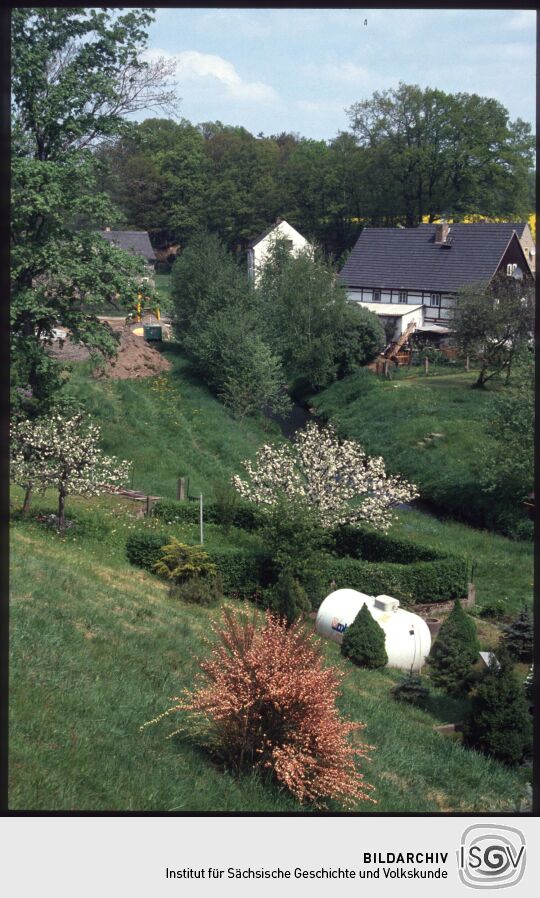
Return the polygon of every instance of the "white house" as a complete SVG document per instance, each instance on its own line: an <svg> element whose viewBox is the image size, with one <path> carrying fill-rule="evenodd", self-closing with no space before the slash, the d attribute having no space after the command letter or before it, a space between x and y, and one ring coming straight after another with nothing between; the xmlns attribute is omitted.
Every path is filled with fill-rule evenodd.
<svg viewBox="0 0 540 898"><path fill-rule="evenodd" d="M278 238L284 239L288 245L291 252L296 253L310 246L309 242L294 228L287 222L278 217L274 224L249 244L247 253L248 267L248 276L252 281L256 282L259 270L264 264L274 241Z"/></svg>
<svg viewBox="0 0 540 898"><path fill-rule="evenodd" d="M449 333L450 311L460 288L478 282L488 284L498 272L511 276L533 278L530 262L534 258L532 234L530 238L531 247L524 247L524 230L529 230L521 223L497 223L449 224L444 222L439 224L422 224L415 228L364 228L357 242L339 275L346 288L349 301L359 302L386 320L391 319L395 325L394 340L401 336L414 319L417 330L441 336Z"/></svg>

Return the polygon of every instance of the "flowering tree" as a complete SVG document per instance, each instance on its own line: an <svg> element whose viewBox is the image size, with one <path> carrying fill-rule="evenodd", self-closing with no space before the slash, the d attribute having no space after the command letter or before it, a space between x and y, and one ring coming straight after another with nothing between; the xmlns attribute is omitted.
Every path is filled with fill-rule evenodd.
<svg viewBox="0 0 540 898"><path fill-rule="evenodd" d="M388 530L392 522L391 508L399 503L411 501L419 495L415 486L399 477L387 474L382 457L368 457L360 445L352 441L339 441L331 425L321 429L313 422L296 434L294 443L280 446L265 445L257 452L255 464L248 460L242 462L249 479L244 480L236 474L232 479L233 484L242 497L267 507L273 506L281 496L293 503L302 503L315 511L320 524L327 528L345 523L366 522L383 531Z"/></svg>
<svg viewBox="0 0 540 898"><path fill-rule="evenodd" d="M183 696L172 699L177 704L143 726L154 723L175 712L188 712L200 723L217 756L238 775L251 769L267 770L301 802L311 802L318 807L329 799L336 799L346 806L353 806L361 800L375 801L368 795L373 787L365 782L356 765L357 760L367 758L370 745L352 745L349 736L365 725L341 720L336 704L339 684L343 675L337 668L325 666L314 637L297 624L288 627L287 622L267 612L263 626L259 628L240 612L225 607L223 611L224 627L214 623L213 630L219 641L208 659L202 662L203 681L194 691L184 690Z"/></svg>
<svg viewBox="0 0 540 898"><path fill-rule="evenodd" d="M61 532L65 531L65 499L70 494L92 496L127 482L130 463L105 455L99 447L100 427L89 422L80 411L66 417L56 411L49 419L24 420L15 424L12 429L11 480L28 490L54 487L58 492L58 525Z"/></svg>

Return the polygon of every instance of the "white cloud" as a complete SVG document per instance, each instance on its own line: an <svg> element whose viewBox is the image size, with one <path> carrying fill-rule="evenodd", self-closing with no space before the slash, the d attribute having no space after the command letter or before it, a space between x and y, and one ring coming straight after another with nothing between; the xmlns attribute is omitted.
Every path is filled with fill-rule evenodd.
<svg viewBox="0 0 540 898"><path fill-rule="evenodd" d="M219 89L227 98L238 101L246 101L273 102L278 99L278 94L272 86L259 81L248 81L242 79L231 62L217 55L204 53L194 50L187 50L176 54L172 54L166 51L152 50L146 53L147 58L164 57L169 60L174 60L176 67L176 76L181 90L189 84L192 88L213 86Z"/></svg>

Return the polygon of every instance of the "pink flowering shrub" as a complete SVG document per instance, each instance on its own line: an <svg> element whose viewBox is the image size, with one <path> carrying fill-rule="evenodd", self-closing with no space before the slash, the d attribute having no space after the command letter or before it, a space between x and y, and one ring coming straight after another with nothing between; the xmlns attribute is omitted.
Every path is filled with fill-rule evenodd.
<svg viewBox="0 0 540 898"><path fill-rule="evenodd" d="M267 611L263 625L259 627L242 613L224 608L222 625L215 624L213 630L218 639L208 659L201 662L202 678L193 691L185 690L183 697L172 699L178 703L150 724L173 712L187 713L200 724L213 753L238 775L253 768L271 772L279 784L287 788L299 801L321 806L333 798L349 808L364 800L374 801L369 794L373 787L365 782L356 762L367 758L370 747L362 743L354 744L350 737L365 725L341 719L336 703L342 674L337 668L325 666L314 636L297 623L288 628L285 622Z"/></svg>

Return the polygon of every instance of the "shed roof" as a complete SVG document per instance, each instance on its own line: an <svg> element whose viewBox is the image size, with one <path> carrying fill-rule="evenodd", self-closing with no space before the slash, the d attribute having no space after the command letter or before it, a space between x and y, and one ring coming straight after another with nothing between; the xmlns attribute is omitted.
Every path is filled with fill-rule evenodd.
<svg viewBox="0 0 540 898"><path fill-rule="evenodd" d="M155 261L156 257L150 241L148 231L107 230L99 232L102 237L115 245L119 248L133 255L138 255L143 257L149 261Z"/></svg>
<svg viewBox="0 0 540 898"><path fill-rule="evenodd" d="M516 232L521 233L525 223L484 223L452 224L449 228L447 246L435 243L435 224L423 224L413 228L364 228L339 275L348 287L370 287L453 292L470 283L491 280L498 268L504 253Z"/></svg>

